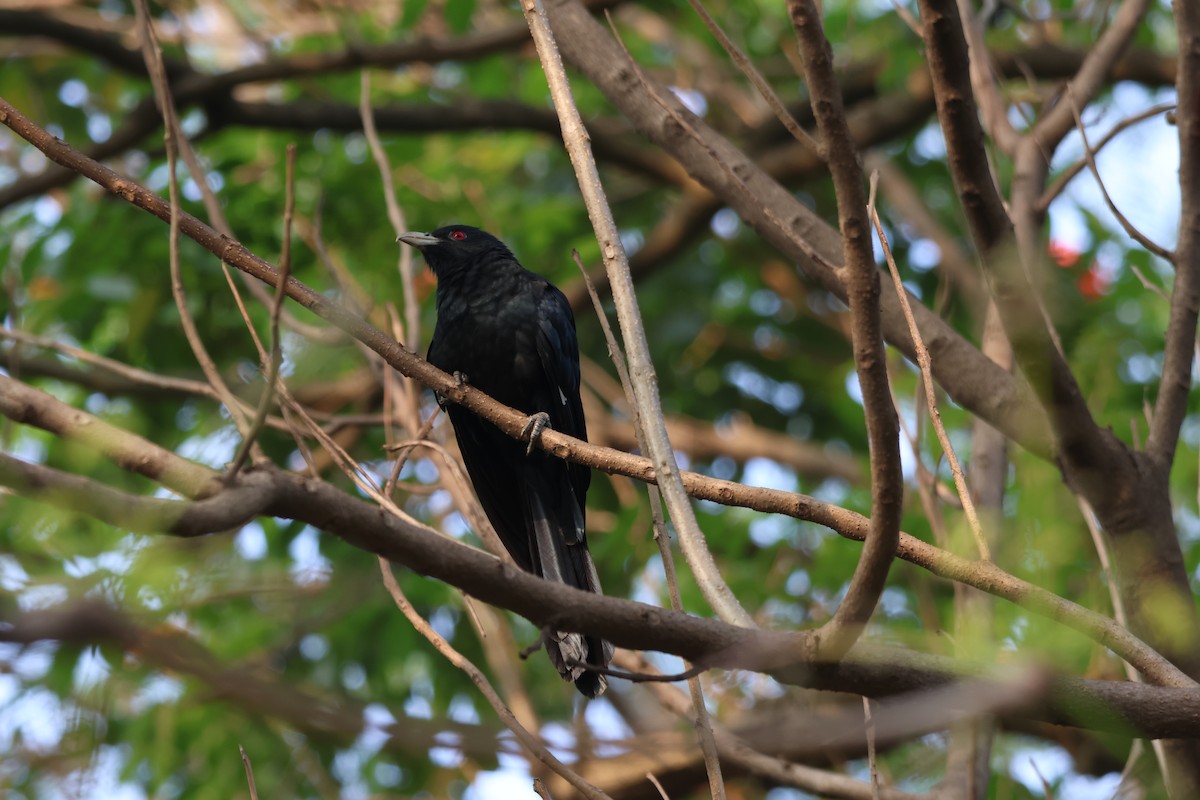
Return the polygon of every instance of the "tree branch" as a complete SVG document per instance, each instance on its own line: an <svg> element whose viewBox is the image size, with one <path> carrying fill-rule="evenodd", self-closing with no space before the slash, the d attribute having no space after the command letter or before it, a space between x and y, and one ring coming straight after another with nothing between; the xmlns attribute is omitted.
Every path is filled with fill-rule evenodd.
<svg viewBox="0 0 1200 800"><path fill-rule="evenodd" d="M1177 74L1178 111L1176 117L1180 146L1179 182L1181 197L1179 236L1174 259L1175 277L1165 341L1162 374L1147 446L1148 452L1168 473L1173 462L1182 423L1187 413L1188 399L1191 392L1198 317L1200 310L1200 8L1187 0L1175 0L1173 6L1179 40L1180 64Z"/></svg>
<svg viewBox="0 0 1200 800"><path fill-rule="evenodd" d="M892 402L880 316L880 279L874 260L863 175L833 73L832 50L822 28L816 5L810 0L788 0L788 11L798 42L820 140L819 151L829 167L834 182L842 246L843 278L851 313L854 360L862 398L870 451L872 504L870 533L844 598L832 618L817 631L823 651L833 659L846 652L860 636L880 599L897 546L903 499L903 477L901 473L898 418Z"/></svg>
<svg viewBox="0 0 1200 800"><path fill-rule="evenodd" d="M752 618L726 584L710 551L687 496L665 425L655 374L626 256L590 150L588 135L573 99L556 42L540 0L521 0L562 127L564 144L570 156L609 277L623 339L628 353L630 378L643 437L653 462L656 480L677 530L680 546L705 598L722 619L747 627L755 625Z"/></svg>
<svg viewBox="0 0 1200 800"><path fill-rule="evenodd" d="M79 511L121 529L142 533L165 533L182 537L195 537L240 528L262 513L271 496L259 488L241 485L224 490L207 498L185 501L136 496L122 492L90 479L40 465L25 462L0 453L0 484L29 499L67 510Z"/></svg>

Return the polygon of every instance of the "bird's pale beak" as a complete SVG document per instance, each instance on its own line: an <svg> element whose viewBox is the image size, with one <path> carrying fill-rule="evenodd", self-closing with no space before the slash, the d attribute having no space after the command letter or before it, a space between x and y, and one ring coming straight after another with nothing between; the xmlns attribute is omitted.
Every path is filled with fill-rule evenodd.
<svg viewBox="0 0 1200 800"><path fill-rule="evenodd" d="M397 238L397 242L403 242L418 249L422 249L426 247L439 244L440 240L433 236L426 233L418 232L408 232L400 234Z"/></svg>

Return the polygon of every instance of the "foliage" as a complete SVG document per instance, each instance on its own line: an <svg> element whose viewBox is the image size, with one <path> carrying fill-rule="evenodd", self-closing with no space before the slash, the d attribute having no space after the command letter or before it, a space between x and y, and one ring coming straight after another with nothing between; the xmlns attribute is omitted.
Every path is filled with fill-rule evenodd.
<svg viewBox="0 0 1200 800"><path fill-rule="evenodd" d="M119 606L147 636L180 637L180 662L112 641L0 644L0 784L6 796L125 796L217 798L245 795L244 746L261 797L507 797L496 776L522 773L518 747L467 676L449 666L392 606L371 555L303 523L263 516L237 530L195 540L136 533L11 493L0 500L0 621L92 597ZM607 191L636 270L638 295L666 412L751 442L734 456L675 441L687 468L714 477L799 492L869 515L868 448L845 303L798 271L727 205L683 178L670 154L646 142L594 84L574 72L575 97L592 133ZM464 0L398 4L228 4L200 0L152 8L167 59L209 76L300 54L363 53L398 202L413 230L459 221L486 227L573 297L585 365L585 398L593 430L628 430L628 412L570 250L596 265L600 254L548 104L545 79L527 41L435 61L371 62L372 48L397 43L469 43L524 22L510 4ZM0 312L6 373L123 429L219 471L240 441L226 409L211 397L166 389L7 335L20 330L158 375L204 381L171 297L166 226L82 178L24 191L47 165L15 135L0 135ZM330 67L182 100L181 115L236 239L274 263L283 249L286 145L297 144L292 275L391 331L387 307L403 307L397 252L378 172L357 116L360 70ZM919 38L886 3L827 2L824 12L850 114L875 113L861 139L910 186L932 225L967 254L975 289L946 270L932 231L882 188L883 223L908 288L972 343L983 339L974 250L949 174ZM1097 422L1129 446L1144 444L1162 367L1173 270L1122 233L1084 169L1050 208L1046 235L1059 261L1038 277L1066 359ZM132 144L104 155L113 168L166 197L168 178L159 122L142 125L151 88L143 70L115 63L96 42L136 43L133 5L121 2L15 12L4 35L0 96L81 151L143 125ZM397 567L398 578L419 613L493 681L512 705L526 707L560 753L620 758L608 740L660 728L684 732L692 767L670 796L699 797L707 791L690 728L657 706L644 689L615 680L611 698L584 709L542 656L515 659L538 631L512 614L485 614L490 640L459 591ZM828 220L837 220L833 191L685 4L619 4L612 16L634 59ZM863 549L811 522L698 502L707 541L731 589L765 627L814 627L836 610ZM1008 601L994 602L991 637L964 633L954 585L898 560L867 637L968 660L1044 664L1063 674L1122 680L1121 660L1087 637ZM1109 616L1109 584L1074 494L1044 455L1013 445L994 560L1007 572ZM345 339L323 343L285 332L283 373L292 392L325 423L348 453L382 480L390 469L385 445L414 435L378 415L396 403L377 359ZM1026 764L1062 764L1049 778L1053 796L1085 796L1084 775L1105 776L1111 790L1132 738L1028 723L998 729L990 798L1038 796ZM597 472L589 499L590 544L608 595L670 605L642 484ZM186 238L179 247L188 307L225 381L252 406L263 392L262 367L218 260ZM963 554L971 548L960 510L941 502L933 518L919 496L917 462L954 490L911 365L890 349L894 397L918 451L906 450L904 531ZM726 0L711 9L808 129L812 127L792 29L779 3ZM1000 4L986 35L999 57L1051 45L1079 54L1107 23L1066 3ZM783 707L798 715L829 704L829 697L752 673L716 672L704 680L713 716L735 730ZM3 451L143 496L165 491L76 442L7 421ZM455 538L479 543L442 482L443 460L417 449L399 475L403 510ZM1190 405L1168 486L1188 576L1200 559L1197 457L1200 421ZM1101 159L1124 188L1116 202L1140 224L1174 237L1180 200L1163 198L1174 173L1163 155L1152 175ZM879 769L897 787L922 793L943 777L948 737L930 735L880 752ZM1102 93L1085 115L1107 112L1088 132L1092 143L1118 119L1160 101L1165 79L1147 72ZM1133 43L1148 58L1172 53L1170 8L1153 3ZM939 407L960 458L971 467L976 416L942 392ZM1026 114L1038 114L1065 76L1034 74L1004 83ZM269 427L258 440L274 463L304 469L292 435ZM431 331L433 281L418 262L415 290L421 302L421 352ZM1158 115L1119 137L1150 136L1159 148L1177 148L1174 130ZM745 796L764 796L782 782L725 764ZM709 614L692 573L677 556L684 609ZM199 187L181 166L182 209L207 220ZM362 496L312 441L324 478ZM269 307L250 298L247 312L259 336L268 338ZM1052 164L1057 176L1083 152L1075 135ZM56 19L89 32L77 43L57 35ZM919 122L888 117L903 102L920 106ZM845 772L865 776L865 752L854 752ZM643 796L639 786L604 786L615 796ZM1134 214L1143 200L1169 221ZM1011 163L996 158L1001 183L1011 181ZM428 391L419 400L423 418L437 408ZM807 442L804 464L787 447ZM442 422L432 438L453 446ZM410 735L386 737L390 720ZM300 323L320 320L292 305ZM771 798L810 796L777 788Z"/></svg>

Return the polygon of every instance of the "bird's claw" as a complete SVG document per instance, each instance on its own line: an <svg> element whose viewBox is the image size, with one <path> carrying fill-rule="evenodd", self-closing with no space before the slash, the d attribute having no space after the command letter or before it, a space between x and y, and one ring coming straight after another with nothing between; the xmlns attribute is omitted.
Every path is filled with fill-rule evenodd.
<svg viewBox="0 0 1200 800"><path fill-rule="evenodd" d="M528 438L527 456L532 455L535 445L542 433L550 424L550 416L545 412L539 412L529 417L522 431L522 438Z"/></svg>
<svg viewBox="0 0 1200 800"><path fill-rule="evenodd" d="M455 381L455 388L460 389L469 384L469 380L467 375L461 371L455 370L452 375ZM435 391L435 395L438 405L444 409L446 405L447 395L441 392Z"/></svg>

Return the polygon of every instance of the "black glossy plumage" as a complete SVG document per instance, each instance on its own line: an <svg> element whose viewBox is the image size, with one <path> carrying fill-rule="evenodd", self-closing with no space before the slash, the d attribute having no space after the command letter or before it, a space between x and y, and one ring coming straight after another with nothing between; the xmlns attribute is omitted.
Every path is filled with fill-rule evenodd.
<svg viewBox="0 0 1200 800"><path fill-rule="evenodd" d="M503 242L480 229L453 224L426 234L403 234L400 239L420 249L437 278L437 320L427 360L447 372L461 374L467 382L505 404L531 415L544 411L553 429L586 441L586 428L579 392L580 380L579 357L573 314L564 295L544 278L523 268ZM550 456L508 436L467 409L452 404L447 407L463 459L482 506L505 547L523 569L588 591L601 592L595 568L588 552L585 533L585 501L591 470ZM569 658L607 667L612 651L611 645L594 637L559 632L546 649L562 676L591 698L605 690L604 676L567 665Z"/></svg>

